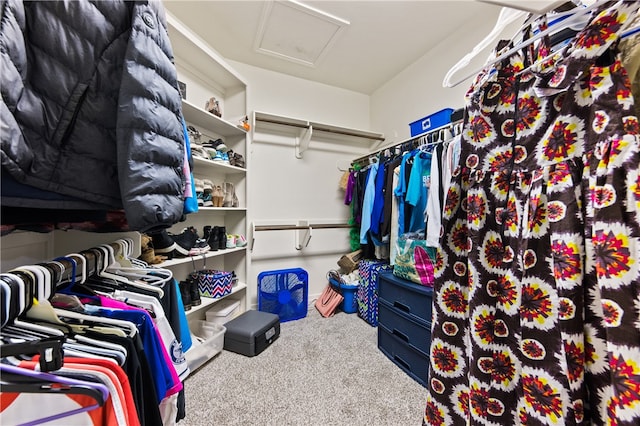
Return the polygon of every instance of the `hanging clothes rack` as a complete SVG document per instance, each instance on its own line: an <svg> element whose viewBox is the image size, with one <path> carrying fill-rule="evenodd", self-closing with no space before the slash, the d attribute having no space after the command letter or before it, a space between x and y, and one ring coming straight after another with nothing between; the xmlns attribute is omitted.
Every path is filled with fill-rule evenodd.
<svg viewBox="0 0 640 426"><path fill-rule="evenodd" d="M332 229L351 228L354 226L347 223L311 223L305 220L298 220L296 225L283 224L275 225L257 225L254 223L251 224L252 228L251 233L252 236L250 248L252 251L255 243L255 232L260 231L275 231L292 230L296 231L295 250L301 250L305 247L307 247L311 239L313 230L316 229Z"/></svg>
<svg viewBox="0 0 640 426"><path fill-rule="evenodd" d="M422 145L427 144L433 145L444 142L446 140L442 140L439 142L434 142L429 140L434 135L445 130L450 130L454 131L461 123L463 119L458 119L452 122L436 128L424 133L386 147L384 147L368 154L355 159L351 161L352 168L357 165L364 166L368 165L377 160L381 154L387 151L394 152L398 149L403 150L408 150L415 149Z"/></svg>

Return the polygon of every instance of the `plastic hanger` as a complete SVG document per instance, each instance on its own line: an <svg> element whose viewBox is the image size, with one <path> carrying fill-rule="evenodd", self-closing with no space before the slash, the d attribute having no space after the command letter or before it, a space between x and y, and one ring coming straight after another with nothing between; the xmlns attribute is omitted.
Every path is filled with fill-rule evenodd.
<svg viewBox="0 0 640 426"><path fill-rule="evenodd" d="M79 408L40 418L22 424L27 425L34 425L44 423L89 411L102 406L109 397L109 390L105 385L56 375L44 372L40 372L18 367L4 364L0 364L0 371L2 371L2 387L4 392L31 393L58 393L80 394L90 396L96 403L93 405ZM19 378L19 376L32 379L36 379L36 381L22 381L18 383L11 383L10 377Z"/></svg>
<svg viewBox="0 0 640 426"><path fill-rule="evenodd" d="M26 306L25 295L25 283L22 278L18 275L14 273L2 273L0 277L5 277L11 280L17 290L16 294L12 290L12 300L16 300L17 305L13 303L11 307L16 309L17 311L15 316L16 318L25 311Z"/></svg>
<svg viewBox="0 0 640 426"><path fill-rule="evenodd" d="M121 275L108 271L109 268L116 267L114 259L114 252L112 247L108 245L102 245L95 248L102 251L104 255L102 268L97 275L99 277L110 279L126 286L138 287L139 288L157 293L158 297L162 298L164 294L163 290L160 288L152 285L146 284L131 280Z"/></svg>
<svg viewBox="0 0 640 426"><path fill-rule="evenodd" d="M467 77L454 83L451 83L451 79L455 73L469 64L471 60L492 43L500 34L504 29L507 26L516 20L526 15L525 11L513 9L507 7L503 7L500 12L498 19L494 27L488 35L479 43L475 46L471 52L466 55L453 66L446 74L443 81L443 87L453 87L470 77ZM470 76L476 75L480 70Z"/></svg>
<svg viewBox="0 0 640 426"><path fill-rule="evenodd" d="M536 41L551 33L574 24L580 21L593 10L602 5L603 1L599 0L588 6L577 9L572 15L563 20L555 26L551 26L545 30L538 33L517 44L510 49L491 59L480 68L469 74L463 78L453 83L445 76L445 80L443 82L443 87L453 87L474 76L497 63L501 62L520 50L532 44Z"/></svg>

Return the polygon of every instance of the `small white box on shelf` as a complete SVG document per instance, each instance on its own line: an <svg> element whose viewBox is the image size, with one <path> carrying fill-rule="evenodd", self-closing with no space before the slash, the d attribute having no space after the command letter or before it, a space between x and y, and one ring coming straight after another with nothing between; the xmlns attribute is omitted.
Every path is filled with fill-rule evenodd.
<svg viewBox="0 0 640 426"><path fill-rule="evenodd" d="M212 306L206 313L206 320L208 323L219 324L221 325L229 321L234 318L240 314L240 301L231 299L223 299Z"/></svg>

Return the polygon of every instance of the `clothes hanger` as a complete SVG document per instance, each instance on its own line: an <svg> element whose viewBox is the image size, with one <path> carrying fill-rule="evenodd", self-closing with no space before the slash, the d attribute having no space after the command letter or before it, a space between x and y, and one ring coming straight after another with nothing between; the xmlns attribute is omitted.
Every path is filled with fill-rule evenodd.
<svg viewBox="0 0 640 426"><path fill-rule="evenodd" d="M26 295L25 283L22 277L17 273L2 273L0 277L7 282L12 289L11 293L12 299L11 297L12 302L10 306L11 310L13 310L13 318L16 318L20 315L25 312L27 304Z"/></svg>
<svg viewBox="0 0 640 426"><path fill-rule="evenodd" d="M19 355L32 355L39 354L40 358L39 362L41 371L52 371L61 368L63 364L63 356L62 345L65 340L65 336L52 336L23 342L21 343L13 343L3 344L1 347L3 357Z"/></svg>
<svg viewBox="0 0 640 426"><path fill-rule="evenodd" d="M520 75L525 72L529 70L533 67L537 65L542 64L551 59L555 56L563 56L563 53L559 51L551 52L551 53L545 57L538 60L533 64L517 73L516 75ZM627 19L615 33L620 34L619 39L622 39L625 35L626 27L630 25L633 21L633 19ZM606 0L598 0L593 4L584 9L592 9L596 6L600 5ZM607 10L616 9L624 3L624 0L621 0ZM590 22L590 18L587 23Z"/></svg>
<svg viewBox="0 0 640 426"><path fill-rule="evenodd" d="M1 296L0 301L4 302L0 307L0 327L3 328L9 322L10 318L10 308L11 290L8 284L4 280L0 280L0 294Z"/></svg>
<svg viewBox="0 0 640 426"><path fill-rule="evenodd" d="M61 309L53 307L47 299L34 304L26 313L26 317L35 320L43 321L53 326L58 325L71 330L76 333L81 333L88 329L96 330L96 326L100 326L111 325L125 332L129 337L133 337L137 332L137 327L131 322L109 318L87 315ZM61 318L77 319L81 324L65 322ZM92 327L88 326L85 322L91 323Z"/></svg>
<svg viewBox="0 0 640 426"><path fill-rule="evenodd" d="M108 245L102 245L94 247L104 253L102 269L97 273L97 277L110 279L122 285L120 286L115 286L122 289L122 286L138 287L139 288L157 293L159 298L162 298L164 294L163 290L159 287L154 286L134 281L127 278L121 275L110 272L108 270L114 263L113 248Z"/></svg>
<svg viewBox="0 0 640 426"><path fill-rule="evenodd" d="M0 364L0 370L2 373L2 387L4 392L28 393L77 394L90 396L95 402L95 404L88 406L66 411L36 419L22 424L27 425L35 425L52 421L89 411L103 406L109 397L109 391L107 387L100 383L96 383L65 377L44 372L35 371L10 365ZM10 379L19 379L20 377L25 378L35 379L37 380L15 382L13 384Z"/></svg>
<svg viewBox="0 0 640 426"><path fill-rule="evenodd" d="M35 279L34 278L33 289L34 297L38 300L42 298L46 298L47 289L51 284L51 277L49 272L45 268L38 265L24 265L14 269L8 272L15 271L27 271L33 274Z"/></svg>
<svg viewBox="0 0 640 426"><path fill-rule="evenodd" d="M466 80L477 75L482 71L485 70L509 57L520 50L532 44L536 41L551 33L567 27L581 20L593 10L602 5L605 0L596 0L595 2L585 7L580 8L572 14L555 26L550 26L545 30L538 33L517 44L513 47L486 62L482 67L467 75L463 78L452 83L446 76L443 82L443 87L454 87Z"/></svg>
<svg viewBox="0 0 640 426"><path fill-rule="evenodd" d="M506 26L507 26L516 20L526 15L525 11L515 9L507 7L503 7L501 10L495 25L489 34L479 43L474 47L472 51L459 60L446 74L443 81L443 87L453 87L459 84L468 78L463 79L454 83L451 83L451 79L455 73L469 64L471 60L475 57L499 36ZM471 76L476 75L479 70Z"/></svg>

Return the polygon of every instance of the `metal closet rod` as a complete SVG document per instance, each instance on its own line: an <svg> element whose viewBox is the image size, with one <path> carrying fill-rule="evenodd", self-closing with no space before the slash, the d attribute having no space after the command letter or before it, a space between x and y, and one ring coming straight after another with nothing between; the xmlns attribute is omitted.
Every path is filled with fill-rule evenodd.
<svg viewBox="0 0 640 426"><path fill-rule="evenodd" d="M254 231L263 231L286 230L303 230L311 228L316 229L327 229L350 228L354 225L344 224L310 224L308 225L265 225L255 226Z"/></svg>
<svg viewBox="0 0 640 426"><path fill-rule="evenodd" d="M394 150L399 147L410 144L414 144L422 139L446 129L454 129L458 125L462 123L462 119L461 118L436 128L424 133L417 135L401 142L396 143L383 148L377 150L368 154L357 158L351 161L352 165L368 160L377 156L381 153L387 150Z"/></svg>
<svg viewBox="0 0 640 426"><path fill-rule="evenodd" d="M384 137L376 136L368 136L361 134L344 130L337 130L324 127L317 125L313 125L313 129L319 131L332 133L363 138L380 141L384 141L386 139ZM256 121L258 121L275 124L301 128L308 128L312 126L305 124L291 123L289 122L271 119L261 118L256 117Z"/></svg>

